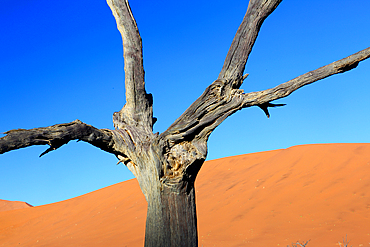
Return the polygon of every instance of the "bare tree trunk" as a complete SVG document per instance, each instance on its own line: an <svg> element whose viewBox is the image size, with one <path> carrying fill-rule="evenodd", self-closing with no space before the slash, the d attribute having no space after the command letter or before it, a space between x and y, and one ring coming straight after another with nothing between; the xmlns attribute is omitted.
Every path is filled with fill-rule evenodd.
<svg viewBox="0 0 370 247"><path fill-rule="evenodd" d="M145 246L197 246L197 224L194 183L198 172L204 161L203 156L197 155L197 151L193 150L194 156L187 156L177 152L173 152L165 158L159 155L160 143L155 141L153 146L141 152L136 163L130 161L127 165L137 178L142 191L148 203L146 223ZM185 148L194 147L188 143ZM176 155L182 155L183 157L176 157ZM173 150L179 150L178 146Z"/></svg>
<svg viewBox="0 0 370 247"><path fill-rule="evenodd" d="M197 222L195 198L194 184L192 184L181 188L177 187L177 189L165 187L162 189L159 188L156 192L151 195L151 199L148 203L145 239L145 246L149 247L152 246L197 246L198 241L197 232Z"/></svg>
<svg viewBox="0 0 370 247"><path fill-rule="evenodd" d="M264 20L276 9L282 0L250 0L246 14L234 38L218 78L206 88L203 94L164 132L154 134L152 130L156 120L153 116L152 96L145 91L142 45L141 38L134 18L127 0L107 0L114 16L123 40L125 71L126 103L121 110L113 114L114 130L97 129L78 120L68 123L27 130L22 129L7 131L5 137L0 138L0 153L33 145L47 145L51 146L41 155L57 149L71 140L82 140L115 155L121 163L125 164L136 177L148 203L145 242L146 247L197 246L197 222L194 185L196 177L207 155L207 142L210 135L225 119L237 111L252 106L259 106L269 118L268 107L281 106L269 102L288 96L299 88L332 75L354 69L362 61L370 57L370 47L364 50L305 74L273 88L258 92L245 93L240 87L247 76L243 74L247 60Z"/></svg>

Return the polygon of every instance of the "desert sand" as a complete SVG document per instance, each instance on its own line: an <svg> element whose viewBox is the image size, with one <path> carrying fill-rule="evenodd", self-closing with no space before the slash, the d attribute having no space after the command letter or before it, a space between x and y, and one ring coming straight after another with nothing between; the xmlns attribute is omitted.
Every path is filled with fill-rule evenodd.
<svg viewBox="0 0 370 247"><path fill-rule="evenodd" d="M255 247L286 246L293 242L311 240L307 247L339 246L338 242L347 235L351 246L370 246L370 144L319 144L296 146L286 149L236 156L209 161L203 165L196 182L199 246L251 246ZM144 240L146 209L147 204L136 180L129 180L78 197L52 204L34 207L30 207L25 203L0 201L0 246L48 246L53 247L64 246L111 246L143 246Z"/></svg>
<svg viewBox="0 0 370 247"><path fill-rule="evenodd" d="M15 201L1 200L0 198L0 212L12 210L17 209L19 209L31 207L33 206L29 204L24 202L19 201Z"/></svg>

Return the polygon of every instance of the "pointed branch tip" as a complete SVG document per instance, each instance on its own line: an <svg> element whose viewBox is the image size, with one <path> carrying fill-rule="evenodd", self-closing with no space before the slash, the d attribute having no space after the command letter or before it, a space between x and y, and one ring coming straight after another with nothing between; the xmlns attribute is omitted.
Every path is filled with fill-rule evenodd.
<svg viewBox="0 0 370 247"><path fill-rule="evenodd" d="M49 148L39 155L39 159L40 158L51 151L56 150L54 148L50 147Z"/></svg>
<svg viewBox="0 0 370 247"><path fill-rule="evenodd" d="M275 104L268 102L266 103L265 103L258 105L257 106L262 109L267 117L268 118L270 117L269 110L268 112L268 107L279 107L287 105L285 104Z"/></svg>
<svg viewBox="0 0 370 247"><path fill-rule="evenodd" d="M242 78L243 82L249 75L249 74L245 74Z"/></svg>

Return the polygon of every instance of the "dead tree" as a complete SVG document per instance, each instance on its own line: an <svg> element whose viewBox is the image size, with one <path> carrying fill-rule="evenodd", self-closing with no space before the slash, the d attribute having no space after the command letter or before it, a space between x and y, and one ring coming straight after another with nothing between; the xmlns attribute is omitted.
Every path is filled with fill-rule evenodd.
<svg viewBox="0 0 370 247"><path fill-rule="evenodd" d="M282 0L251 0L246 13L232 43L218 78L206 88L204 92L167 130L160 134L153 133L152 129L156 120L153 116L152 95L146 92L145 87L142 47L142 41L134 18L127 0L107 0L114 16L123 40L125 72L126 103L120 111L113 114L114 130L106 129L99 129L78 120L68 123L54 125L49 127L29 129L18 129L5 132L6 136L0 138L0 153L34 145L49 145L49 147L41 156L62 146L72 140L82 140L116 156L121 163L125 164L137 179L148 203L145 240L145 246L197 246L197 224L194 183L198 172L207 156L207 142L210 135L225 119L237 111L248 107L259 106L269 118L268 107L280 106L270 102L287 96L299 88L329 76L356 68L360 61L370 57L370 47L345 58L309 72L273 88L257 92L244 93L240 88L247 76L244 72L245 66L262 24L267 17L276 9Z"/></svg>

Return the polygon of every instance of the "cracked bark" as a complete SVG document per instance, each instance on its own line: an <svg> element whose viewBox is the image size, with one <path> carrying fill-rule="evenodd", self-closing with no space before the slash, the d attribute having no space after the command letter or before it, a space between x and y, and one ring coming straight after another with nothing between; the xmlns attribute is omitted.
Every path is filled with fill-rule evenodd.
<svg viewBox="0 0 370 247"><path fill-rule="evenodd" d="M148 203L145 239L145 246L198 246L194 181L207 155L207 140L212 131L229 116L241 109L258 105L269 118L268 108L283 105L281 104L272 104L271 101L286 97L299 88L332 75L345 72L354 68L362 61L370 57L370 47L346 58L309 72L273 88L257 92L246 93L239 89L248 75L243 75L247 60L264 20L277 8L282 0L251 0L243 20L234 38L218 78L206 88L202 95L163 133L155 134L152 130L154 123L151 94L146 93L145 86L141 38L131 10L127 0L107 0L117 24L123 40L125 71L126 103L121 110L113 114L114 130L98 129L78 120L68 123L27 130L19 129L6 132L6 136L0 139L0 154L16 149L34 145L46 145L50 146L42 155L57 149L71 140L82 140L116 156L119 163L125 164L137 179Z"/></svg>
<svg viewBox="0 0 370 247"><path fill-rule="evenodd" d="M57 149L72 140L81 140L89 143L105 151L112 153L114 152L113 146L114 142L110 130L100 130L90 125L88 125L78 120L76 120L70 123L60 124L47 127L30 129L31 130L19 129L11 130L4 133L6 136L0 139L0 154L13 150L35 145L49 145L50 147L44 152L40 156Z"/></svg>

